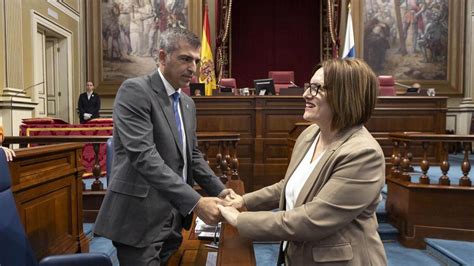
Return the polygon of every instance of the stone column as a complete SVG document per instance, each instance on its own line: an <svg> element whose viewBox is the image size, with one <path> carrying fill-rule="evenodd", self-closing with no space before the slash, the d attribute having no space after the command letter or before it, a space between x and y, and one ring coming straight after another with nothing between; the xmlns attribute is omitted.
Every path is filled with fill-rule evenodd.
<svg viewBox="0 0 474 266"><path fill-rule="evenodd" d="M30 97L25 94L24 90L20 89L12 88L3 88L2 92L0 95L0 109L1 119L0 124L4 127L4 136L19 136L19 127L23 118L32 118L32 113L35 107L38 103L33 102Z"/></svg>

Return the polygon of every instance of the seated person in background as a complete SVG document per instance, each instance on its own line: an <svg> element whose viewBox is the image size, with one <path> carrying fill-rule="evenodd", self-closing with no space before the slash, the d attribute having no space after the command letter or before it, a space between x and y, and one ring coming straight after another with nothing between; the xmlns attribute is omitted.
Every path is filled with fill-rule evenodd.
<svg viewBox="0 0 474 266"><path fill-rule="evenodd" d="M14 151L6 147L1 146L1 143L2 145L4 138L3 129L0 125L0 146L3 150L5 153L7 161L12 161L14 156L16 156Z"/></svg>
<svg viewBox="0 0 474 266"><path fill-rule="evenodd" d="M199 89L196 89L194 93L194 96L201 96L201 93Z"/></svg>
<svg viewBox="0 0 474 266"><path fill-rule="evenodd" d="M79 98L78 105L80 116L80 123L82 124L93 118L97 118L100 117L99 112L101 104L100 98L98 94L94 92L94 84L89 80L86 84L86 92L82 93Z"/></svg>
<svg viewBox="0 0 474 266"><path fill-rule="evenodd" d="M382 242L377 232L378 225L375 210L381 199L380 193L385 181L385 159L381 147L364 126L371 115L376 102L378 83L377 77L366 63L358 59L334 59L322 63L314 74L303 95L306 102L304 119L313 123L297 139L285 178L278 183L240 197L233 191L225 198L233 203L230 207L219 206L221 213L230 224L236 226L241 236L257 240L284 241L280 253L280 263L285 262L285 265L317 265L321 264L354 265L387 265L387 259ZM236 208L246 207L248 211L240 213ZM278 207L280 211L270 211Z"/></svg>

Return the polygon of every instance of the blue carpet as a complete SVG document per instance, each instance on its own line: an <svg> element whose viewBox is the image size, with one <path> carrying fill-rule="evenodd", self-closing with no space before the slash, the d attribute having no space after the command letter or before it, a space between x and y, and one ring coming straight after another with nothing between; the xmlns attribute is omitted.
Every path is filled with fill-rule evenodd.
<svg viewBox="0 0 474 266"><path fill-rule="evenodd" d="M425 241L427 245L427 251L431 253L436 257L442 259L446 264L465 265L474 265L474 242L458 241L447 240L439 239L435 239L427 238Z"/></svg>
<svg viewBox="0 0 474 266"><path fill-rule="evenodd" d="M256 260L256 265L259 266L276 265L278 260L278 256L280 244L272 244L254 243L254 249Z"/></svg>
<svg viewBox="0 0 474 266"><path fill-rule="evenodd" d="M93 233L92 231L93 227L93 223L83 223L83 231L86 237L89 241L93 238Z"/></svg>
<svg viewBox="0 0 474 266"><path fill-rule="evenodd" d="M112 241L106 238L95 236L90 243L90 248L89 246L90 253L103 253L110 257L114 266L118 266L119 264L117 257L116 250L112 243Z"/></svg>
<svg viewBox="0 0 474 266"><path fill-rule="evenodd" d="M425 265L429 266L442 265L439 261L429 255L425 252L421 250L405 248L397 242L393 242L389 243L384 243L384 247L387 255L388 261L388 266L414 266Z"/></svg>
<svg viewBox="0 0 474 266"><path fill-rule="evenodd" d="M84 185L85 183L86 190L90 190L91 188L92 183L95 181L95 178L86 178L88 179L83 179ZM102 177L98 179L103 183L104 187L104 189L107 189L107 182L106 177Z"/></svg>

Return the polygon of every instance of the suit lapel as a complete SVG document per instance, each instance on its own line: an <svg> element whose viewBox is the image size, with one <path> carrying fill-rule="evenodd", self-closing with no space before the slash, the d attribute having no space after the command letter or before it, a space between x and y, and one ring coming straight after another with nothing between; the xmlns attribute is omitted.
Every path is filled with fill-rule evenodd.
<svg viewBox="0 0 474 266"><path fill-rule="evenodd" d="M162 110L164 114L170 129L176 145L177 145L182 156L183 154L181 145L179 145L178 132L174 114L173 108L169 99L169 96L167 95L165 87L157 70L150 75L151 85L152 89L156 92L158 96L157 98L159 105Z"/></svg>
<svg viewBox="0 0 474 266"><path fill-rule="evenodd" d="M191 119L192 121L192 112L191 112L187 97L182 92L180 99L180 103L183 122L186 134L185 133L186 140L187 154L190 154L191 148L192 139L189 138L193 135L188 133L192 132L191 124L192 125Z"/></svg>
<svg viewBox="0 0 474 266"><path fill-rule="evenodd" d="M331 158L335 151L355 132L361 128L360 126L356 126L349 129L345 132L341 138L330 145L317 164L315 168L311 173L309 177L303 186L298 196L294 206L296 207L302 205L307 199L311 191L321 189L327 181L326 179L330 177L330 173L322 173L321 171L326 164Z"/></svg>
<svg viewBox="0 0 474 266"><path fill-rule="evenodd" d="M280 208L284 209L286 205L285 198L285 194L286 186L289 180L289 177L291 177L299 164L308 151L308 150L311 146L312 143L317 135L319 131L319 127L314 127L314 129L307 132L305 136L303 136L303 139L301 143L301 148L295 148L293 151L294 154L296 151L295 157L290 161L284 183L282 191L282 194L280 198Z"/></svg>

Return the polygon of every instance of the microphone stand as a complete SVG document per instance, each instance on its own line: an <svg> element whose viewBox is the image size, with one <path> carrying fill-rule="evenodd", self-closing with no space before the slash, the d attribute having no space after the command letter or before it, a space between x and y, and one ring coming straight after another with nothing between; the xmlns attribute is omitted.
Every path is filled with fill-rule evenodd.
<svg viewBox="0 0 474 266"><path fill-rule="evenodd" d="M288 82L295 87L300 87L293 82L293 81Z"/></svg>
<svg viewBox="0 0 474 266"><path fill-rule="evenodd" d="M412 87L401 83L395 82L394 83L395 85L405 88L410 88Z"/></svg>
<svg viewBox="0 0 474 266"><path fill-rule="evenodd" d="M222 223L219 223L219 224L215 226L214 236L213 237L213 241L211 243L207 244L204 245L207 247L218 249L219 243L217 235L217 233L221 227L220 224Z"/></svg>
<svg viewBox="0 0 474 266"><path fill-rule="evenodd" d="M10 101L10 115L11 133L12 137L14 133L13 124L13 101L14 97L18 96L18 95L26 92L30 89L37 86L42 84L46 82L44 81L42 81L27 87L17 92L11 96Z"/></svg>

